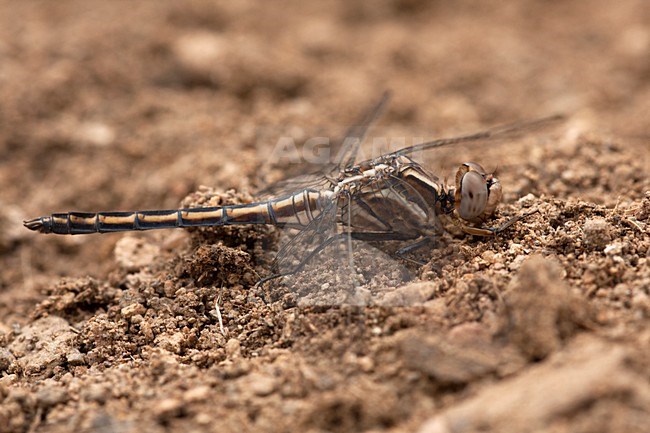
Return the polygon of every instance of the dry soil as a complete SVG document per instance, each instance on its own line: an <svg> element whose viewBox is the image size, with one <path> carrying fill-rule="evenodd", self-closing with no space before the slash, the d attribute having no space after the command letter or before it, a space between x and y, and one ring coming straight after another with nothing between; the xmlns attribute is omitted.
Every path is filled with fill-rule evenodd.
<svg viewBox="0 0 650 433"><path fill-rule="evenodd" d="M650 432L650 11L645 0L430 2L416 0L231 2L175 1L85 1L0 3L0 430L8 432L325 431L456 432ZM53 212L174 208L184 204L249 203L269 184L301 170L296 163L272 156L283 138L292 137L298 147L311 137L337 137L387 88L394 98L370 138L401 137L405 142L478 130L492 125L563 113L568 119L558 127L506 143L455 147L422 155L430 171L448 176L461 161L476 160L497 171L506 192L493 226L520 212L539 211L494 239L448 236L418 255L424 266L403 265L409 274L388 273L382 262L358 258L358 272L369 280L364 299L377 300L373 306L310 306L253 285L268 269L279 236L270 228L231 228L65 237L39 235L24 228L21 220ZM297 283L325 288L336 274L331 268L298 277ZM366 155L382 146L370 139Z"/></svg>

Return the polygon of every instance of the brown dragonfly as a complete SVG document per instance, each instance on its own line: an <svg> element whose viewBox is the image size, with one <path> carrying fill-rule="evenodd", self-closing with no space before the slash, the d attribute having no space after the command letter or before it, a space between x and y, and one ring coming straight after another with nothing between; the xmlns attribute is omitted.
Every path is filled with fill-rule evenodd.
<svg viewBox="0 0 650 433"><path fill-rule="evenodd" d="M228 206L158 210L55 213L25 221L25 227L38 232L69 235L189 227L264 224L287 228L295 235L277 253L271 276L261 279L261 283L283 276L296 274L318 255L336 242L346 246L348 261L352 261L352 241L378 242L393 241L407 241L411 242L394 254L408 261L408 253L427 244L452 226L470 235L489 237L495 236L530 214L519 215L494 228L484 225L494 213L502 197L502 187L497 177L473 161L460 164L453 182L449 184L428 171L411 157L415 154L427 150L464 143L510 140L557 123L563 117L558 115L531 121L497 127L468 135L439 139L403 148L360 162L355 161L360 146L373 122L380 116L390 97L386 92L358 123L347 131L336 161L323 169L319 175L302 176L284 181L270 191L275 193L274 197L258 202Z"/></svg>

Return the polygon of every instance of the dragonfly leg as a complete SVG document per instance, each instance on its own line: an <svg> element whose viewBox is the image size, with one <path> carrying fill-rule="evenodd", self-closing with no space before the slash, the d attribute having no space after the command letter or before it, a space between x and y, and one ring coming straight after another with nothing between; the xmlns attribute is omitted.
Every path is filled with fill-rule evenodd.
<svg viewBox="0 0 650 433"><path fill-rule="evenodd" d="M461 229L467 234L478 236L489 237L497 235L511 226L516 223L538 212L538 210L534 210L524 214L514 217L510 219L501 225L497 227L490 228L472 227L459 222L458 224Z"/></svg>
<svg viewBox="0 0 650 433"><path fill-rule="evenodd" d="M435 236L428 236L397 250L395 254L397 257L401 259L417 265L422 266L426 264L426 263L407 257L407 255L419 249L432 244L435 240Z"/></svg>
<svg viewBox="0 0 650 433"><path fill-rule="evenodd" d="M331 237L327 239L322 243L315 249L310 253L294 268L289 271L273 274L269 276L265 277L261 279L256 283L255 288L261 287L264 284L275 279L287 276L293 275L301 271L308 262L319 253L335 241L344 237L348 235L346 233L342 233Z"/></svg>

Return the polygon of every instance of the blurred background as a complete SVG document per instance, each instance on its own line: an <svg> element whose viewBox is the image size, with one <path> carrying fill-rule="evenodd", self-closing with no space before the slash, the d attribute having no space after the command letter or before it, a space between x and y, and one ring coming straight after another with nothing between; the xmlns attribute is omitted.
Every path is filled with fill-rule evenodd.
<svg viewBox="0 0 650 433"><path fill-rule="evenodd" d="M594 133L635 153L647 168L650 103L650 10L644 0L605 1L457 1L383 0L370 2L339 0L254 2L162 1L131 2L130 1L0 2L0 256L2 271L0 285L11 304L36 292L21 289L45 285L53 275L97 274L110 270L112 249L120 235L58 238L39 236L22 228L22 219L66 210L120 210L177 207L182 198L202 185L252 192L283 176L283 168L268 165L269 156L280 137L294 137L297 143L310 137L341 134L386 88L392 90L394 98L374 134L429 138L471 132L484 127L558 113L570 115L569 126L576 134ZM535 157L539 168L545 166L543 149L498 147L456 150L432 156L431 166L445 175L466 157L483 161L489 168L498 166L506 181L516 183L521 174L507 170ZM541 181L534 187L510 189L510 200L528 192L580 197L579 188L550 187ZM622 182L609 197L596 189L584 191L588 199L612 206L627 190ZM621 176L642 176L635 167Z"/></svg>

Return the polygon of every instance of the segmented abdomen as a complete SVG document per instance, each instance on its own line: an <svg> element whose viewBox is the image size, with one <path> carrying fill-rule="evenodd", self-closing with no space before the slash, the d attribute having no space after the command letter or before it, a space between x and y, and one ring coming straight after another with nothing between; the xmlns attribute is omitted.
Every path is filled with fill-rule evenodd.
<svg viewBox="0 0 650 433"><path fill-rule="evenodd" d="M23 223L30 229L44 233L65 234L83 234L185 227L214 226L241 224L269 224L283 226L304 227L320 214L331 198L332 193L307 189L288 196L257 203L217 207L119 212L100 212L96 213L78 212L58 213L30 220Z"/></svg>

